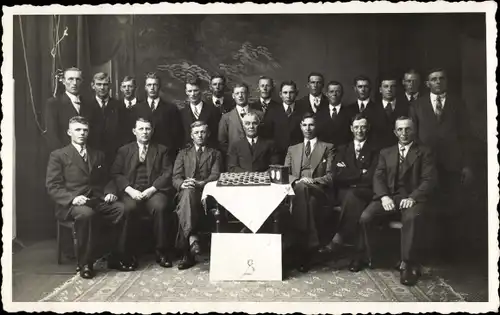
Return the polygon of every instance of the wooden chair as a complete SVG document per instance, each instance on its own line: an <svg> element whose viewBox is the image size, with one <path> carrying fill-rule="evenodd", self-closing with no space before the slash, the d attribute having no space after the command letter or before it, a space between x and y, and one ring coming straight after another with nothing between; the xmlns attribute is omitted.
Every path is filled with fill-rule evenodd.
<svg viewBox="0 0 500 315"><path fill-rule="evenodd" d="M61 233L63 228L69 229L71 232L73 244L74 253L76 258L77 264L78 267L79 265L78 248L78 242L76 236L76 232L74 224L74 221L67 221L57 220L57 261L58 265L62 264L62 244L63 240L62 237L62 233Z"/></svg>

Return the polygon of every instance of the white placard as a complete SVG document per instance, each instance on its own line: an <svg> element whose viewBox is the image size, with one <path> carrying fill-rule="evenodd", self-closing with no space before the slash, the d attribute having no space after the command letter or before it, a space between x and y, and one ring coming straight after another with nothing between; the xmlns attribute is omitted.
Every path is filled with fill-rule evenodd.
<svg viewBox="0 0 500 315"><path fill-rule="evenodd" d="M281 234L261 234L239 233L212 233L210 265L210 281L282 281L282 255Z"/></svg>

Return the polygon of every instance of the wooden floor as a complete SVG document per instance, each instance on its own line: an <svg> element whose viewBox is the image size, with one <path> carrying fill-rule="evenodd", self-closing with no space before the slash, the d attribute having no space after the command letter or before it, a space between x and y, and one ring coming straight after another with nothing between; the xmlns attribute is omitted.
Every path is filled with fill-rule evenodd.
<svg viewBox="0 0 500 315"><path fill-rule="evenodd" d="M26 243L26 247L15 251L13 255L13 302L36 302L75 275L74 267L74 263L70 261L59 266L56 261L56 244L55 240L47 240L38 242ZM459 264L455 263L441 263L437 262L433 263L433 272L438 274L452 286L456 291L465 296L468 301L487 301L488 295L487 271L485 263L478 260L477 257L464 257L463 262Z"/></svg>

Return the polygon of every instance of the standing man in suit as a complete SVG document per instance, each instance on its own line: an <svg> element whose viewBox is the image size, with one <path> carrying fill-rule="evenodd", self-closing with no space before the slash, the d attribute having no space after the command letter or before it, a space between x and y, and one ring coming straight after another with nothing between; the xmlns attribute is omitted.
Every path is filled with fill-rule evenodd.
<svg viewBox="0 0 500 315"><path fill-rule="evenodd" d="M357 113L365 112L365 109L371 108L374 106L374 102L370 99L371 91L371 81L368 77L363 75L358 75L360 76L355 77L353 81L353 88L357 98L356 102L350 105L355 107Z"/></svg>
<svg viewBox="0 0 500 315"><path fill-rule="evenodd" d="M371 249L368 242L370 236L369 232L375 219L396 214L401 215L401 260L400 271L401 275L400 283L410 286L415 285L419 278L418 259L416 251L423 212L429 209L428 201L437 183L437 179L434 156L429 148L414 141L415 135L415 129L413 121L407 117L399 117L395 123L395 133L398 138L398 144L384 149L380 153L377 167L373 179L374 199L363 212L360 218L361 233L358 248L360 256L365 250L368 256L368 263L364 258L357 257L350 265L350 271L357 272L367 265L371 265Z"/></svg>
<svg viewBox="0 0 500 315"><path fill-rule="evenodd" d="M415 69L410 69L404 73L404 76L402 82L404 89L404 95L403 100L408 103L408 106L411 106L414 102L418 100L419 96L420 86L421 80L420 75Z"/></svg>
<svg viewBox="0 0 500 315"><path fill-rule="evenodd" d="M200 222L204 216L201 201L201 197L203 188L208 182L215 181L219 178L222 158L220 152L207 146L207 141L210 132L208 124L202 121L196 121L191 124L191 128L192 145L181 150L176 159L174 167L173 184L178 191L177 196L178 202L176 212L179 219L179 226L177 240L177 247L183 251L183 257L177 268L181 270L192 267L196 263L195 256L201 253L197 232L199 231Z"/></svg>
<svg viewBox="0 0 500 315"><path fill-rule="evenodd" d="M249 89L246 84L242 83L243 84L236 84L233 89L233 98L237 106L229 112L224 114L220 120L218 133L219 143L219 147L223 155L223 158L226 158L229 151L234 143L245 137L245 134L243 128L242 119L248 112L256 112L262 119L263 115L261 111L251 108L248 104L248 97Z"/></svg>
<svg viewBox="0 0 500 315"><path fill-rule="evenodd" d="M318 138L325 142L331 143L337 146L343 145L347 143L352 139L352 135L350 131L350 122L356 111L353 106L347 106L342 104L343 91L343 87L341 83L337 81L330 81L327 85L327 95L329 102L328 106L322 107L317 114L317 119Z"/></svg>
<svg viewBox="0 0 500 315"><path fill-rule="evenodd" d="M197 78L188 78L185 85L188 102L185 107L181 110L181 114L185 133L183 143L184 145L192 143L191 131L189 127L195 121L200 120L206 122L210 131L208 136L207 143L210 147L215 148L218 146L217 138L218 126L221 116L220 111L211 104L206 102L202 101L201 84L201 80Z"/></svg>
<svg viewBox="0 0 500 315"><path fill-rule="evenodd" d="M125 271L133 270L128 258L129 250L127 239L128 229L130 221L129 216L122 203L116 201L115 189L113 184L108 182L108 173L106 167L104 154L87 146L87 142L89 131L89 121L83 117L77 116L69 119L69 128L67 132L72 142L63 148L57 149L50 154L46 177L46 186L49 194L56 204L56 217L60 220L74 220L78 246L77 250L78 264L77 268L82 278L89 279L94 277L93 265L96 259L96 248L100 238L96 233L98 226L103 220L116 226L118 231L118 243L112 256L108 263L108 267Z"/></svg>
<svg viewBox="0 0 500 315"><path fill-rule="evenodd" d="M366 113L370 115L370 122L372 125L372 137L376 144L380 149L391 146L397 143L397 138L394 133L393 129L396 118L409 115L409 107L407 102L400 100L398 101L396 97L397 93L397 79L390 76L382 76L379 91L381 95L381 101L376 103L372 109Z"/></svg>
<svg viewBox="0 0 500 315"><path fill-rule="evenodd" d="M308 82L307 87L309 91L309 94L298 101L303 108L307 111L314 113L316 113L321 109L328 106L328 98L322 93L324 85L324 78L322 74L315 72L311 72L308 76Z"/></svg>
<svg viewBox="0 0 500 315"><path fill-rule="evenodd" d="M377 165L379 151L367 138L370 127L368 120L362 112L353 117L350 129L353 135L354 139L347 144L339 147L334 161L335 167L333 184L337 191L337 198L341 205L341 213L336 233L330 243L321 249L319 253L330 253L337 254L347 244L357 244L358 228L358 222L362 212L373 198L373 191L372 187L374 171Z"/></svg>
<svg viewBox="0 0 500 315"><path fill-rule="evenodd" d="M279 155L278 155L273 141L258 136L257 131L260 124L260 118L255 112L250 112L243 117L243 125L246 137L236 142L230 149L228 157L228 172L263 172L268 170L270 165L279 163Z"/></svg>
<svg viewBox="0 0 500 315"><path fill-rule="evenodd" d="M281 83L280 90L280 97L283 103L278 106L270 107L264 119L264 123L263 124L268 131L268 138L273 139L278 151L280 163L284 163L285 157L289 146L302 142L303 138L302 132L300 127L300 123L305 110L296 103L296 98L299 92L295 82L291 81L285 81Z"/></svg>
<svg viewBox="0 0 500 315"><path fill-rule="evenodd" d="M271 131L270 131L268 126L265 125L266 117L269 113L269 109L273 107L279 106L279 103L272 99L272 94L274 90L274 80L267 76L261 76L258 81L259 100L256 101L250 104L250 107L262 111L264 115L263 121L259 127L259 135L263 137L268 139L272 137Z"/></svg>
<svg viewBox="0 0 500 315"><path fill-rule="evenodd" d="M145 81L145 88L147 96L146 100L136 105L136 113L137 117L151 117L155 129L151 140L156 143L164 145L166 147L171 163L174 163L176 155L183 142L183 127L180 112L176 105L165 102L159 97L159 93L161 85L161 78L154 73L147 73Z"/></svg>
<svg viewBox="0 0 500 315"><path fill-rule="evenodd" d="M121 201L125 204L125 209L137 218L139 211L148 211L153 218L153 225L157 262L161 266L167 268L172 267L171 256L172 247L167 236L171 218L171 213L173 206L172 165L168 157L168 149L164 146L151 141L154 130L151 120L140 117L136 121L136 125L132 131L136 138L136 142L129 143L119 149L111 170L111 174L115 182ZM137 268L137 259L134 255L133 262ZM135 237L140 237L136 233Z"/></svg>
<svg viewBox="0 0 500 315"><path fill-rule="evenodd" d="M73 67L65 70L63 75L62 82L65 88L65 92L57 97L51 98L47 101L45 118L47 131L46 132L48 148L52 151L61 148L71 143L67 136L68 126L68 121L75 116L81 116L89 119L91 115L91 107L80 97L80 87L83 79L81 70Z"/></svg>
<svg viewBox="0 0 500 315"><path fill-rule="evenodd" d="M411 117L415 122L418 140L432 149L436 154L439 183L439 194L437 195L440 207L437 219L440 245L439 252L446 258L451 258L454 254L454 241L457 236L456 226L461 214L462 204L460 196L464 195L462 186L469 184L472 177L472 171L470 165L470 154L468 148L470 133L469 119L465 105L460 98L448 92L447 81L447 75L444 69L432 69L427 76L426 85L431 92L421 96L411 108Z"/></svg>
<svg viewBox="0 0 500 315"><path fill-rule="evenodd" d="M89 136L89 144L93 147L105 153L108 169L110 168L115 156L117 150L121 144L121 129L120 125L121 111L120 109L121 105L119 101L110 97L110 88L111 80L107 73L100 72L95 74L91 83L91 88L95 91L95 96L90 103L92 107L92 114L90 122L92 125Z"/></svg>
<svg viewBox="0 0 500 315"><path fill-rule="evenodd" d="M130 132L135 126L136 116L135 112L136 106L140 101L136 98L136 79L131 76L125 76L122 81L120 87L123 97L122 103L120 107L121 111L121 115L120 122L121 127L122 139L121 144L124 145L135 140L134 134Z"/></svg>
<svg viewBox="0 0 500 315"><path fill-rule="evenodd" d="M328 202L328 191L332 189L333 178L332 175L335 152L335 147L331 144L320 141L316 138L315 123L315 116L311 113L306 113L303 117L301 123L301 128L304 137L303 142L289 147L285 161L285 166L290 167L292 177L297 179L292 182L295 195L292 201L291 211L294 241L297 250L296 257L298 258L297 265L299 271L305 272L309 271L310 257L319 247L318 224L315 218L320 210L320 206Z"/></svg>
<svg viewBox="0 0 500 315"><path fill-rule="evenodd" d="M210 88L212 95L209 101L215 108L219 109L221 115L229 112L236 106L232 98L225 95L227 84L227 79L222 75L216 74L210 78Z"/></svg>

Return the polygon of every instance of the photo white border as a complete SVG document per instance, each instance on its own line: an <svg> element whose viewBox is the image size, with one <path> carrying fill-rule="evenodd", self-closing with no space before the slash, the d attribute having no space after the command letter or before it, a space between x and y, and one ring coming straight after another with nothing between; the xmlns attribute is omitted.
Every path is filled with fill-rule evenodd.
<svg viewBox="0 0 500 315"><path fill-rule="evenodd" d="M460 311L472 313L479 313L498 310L499 304L498 289L499 285L497 264L499 256L497 236L499 225L497 209L499 198L497 175L499 171L497 159L497 137L496 74L497 62L495 45L497 36L495 16L497 5L492 1L479 3L471 2L451 3L442 1L431 3L408 2L402 3L392 3L385 1L365 3L356 1L348 3L303 4L305 3L283 4L276 3L264 5L252 3L236 4L227 4L221 3L201 5L196 3L172 4L167 3L157 4L110 5L104 4L95 6L89 5L63 6L59 5L39 6L24 5L9 7L2 6L4 14L2 18L3 30L2 46L4 61L1 68L3 85L2 102L3 117L1 131L3 144L1 154L3 166L2 173L3 197L2 217L4 221L2 233L3 248L2 263L3 280L2 287L2 300L5 311L51 311L59 313L71 311L92 312L109 311L115 313L140 312L144 313L163 312L231 312L239 311L249 313L265 312L286 313L299 312L308 314L317 313L369 313L432 312L447 313ZM487 86L488 173L489 289L489 302L445 302L425 303L371 302L359 303L348 302L336 303L320 302L281 302L265 303L261 302L199 303L121 303L117 302L91 303L12 302L12 211L14 204L13 192L14 173L12 153L15 147L14 118L14 107L12 103L14 96L12 69L13 41L13 16L36 14L42 15L63 14L70 15L101 14L260 14L279 14L372 13L431 13L486 12Z"/></svg>

